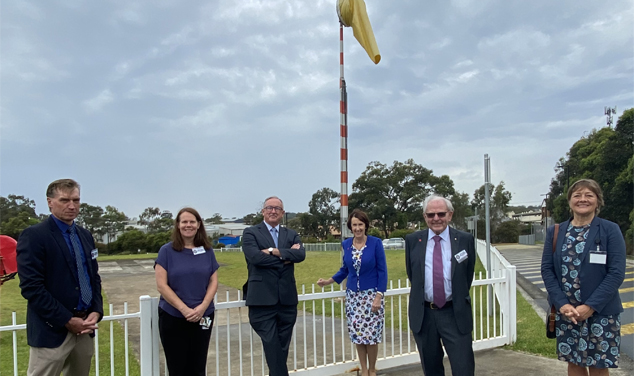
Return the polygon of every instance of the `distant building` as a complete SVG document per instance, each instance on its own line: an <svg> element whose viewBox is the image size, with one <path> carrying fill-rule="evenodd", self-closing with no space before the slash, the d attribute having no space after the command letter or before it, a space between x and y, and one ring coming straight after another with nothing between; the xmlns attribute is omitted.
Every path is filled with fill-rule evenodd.
<svg viewBox="0 0 634 376"><path fill-rule="evenodd" d="M235 235L242 236L244 229L245 229L251 226L239 223L223 223L221 224L206 224L205 227L208 236L212 236L221 234L224 235Z"/></svg>
<svg viewBox="0 0 634 376"><path fill-rule="evenodd" d="M518 220L523 223L540 223L542 220L542 211L537 210L539 211L532 211L515 214L516 213L512 212L507 213L507 216L515 220Z"/></svg>

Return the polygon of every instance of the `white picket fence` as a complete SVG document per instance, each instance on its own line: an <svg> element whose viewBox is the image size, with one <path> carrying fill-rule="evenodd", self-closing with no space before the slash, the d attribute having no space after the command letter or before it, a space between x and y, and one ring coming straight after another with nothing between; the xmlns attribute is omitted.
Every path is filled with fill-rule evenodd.
<svg viewBox="0 0 634 376"><path fill-rule="evenodd" d="M307 291L303 286L299 298L298 315L290 348L288 364L292 373L298 375L321 376L340 374L354 369L358 366L355 349L348 338L343 301L346 291L332 287L327 291L316 289L314 285ZM515 267L510 265L493 246L491 252L492 272L490 276L476 276L472 289L472 304L474 325L473 342L474 350L487 349L513 343L516 339L516 286ZM126 303L122 314L105 316L95 337L96 355L103 332L109 330L111 358L106 360L95 358L97 376L100 362L110 361L110 375L129 375L128 353L137 350L142 375L158 376L165 369L160 351L158 328L158 299L141 295L139 312L128 313ZM246 308L238 290L237 296L216 297L216 307L215 320L209 352L207 369L209 375L266 375L267 370L260 340L250 327ZM385 321L383 341L379 346L378 370L419 362L419 358L414 340L411 334L407 317L408 299L410 290L408 281L391 283L385 295ZM0 332L12 332L13 365L1 364L2 374L25 374L26 364L18 365L18 351L17 332L26 329L26 324L17 324L14 312L12 325L0 327ZM115 321L119 321L124 328L125 364L115 364L113 344ZM486 259L484 243L477 242L477 252L484 264ZM139 332L132 332L128 329L131 320L139 320ZM139 340L139 348L131 351L129 342L136 335Z"/></svg>

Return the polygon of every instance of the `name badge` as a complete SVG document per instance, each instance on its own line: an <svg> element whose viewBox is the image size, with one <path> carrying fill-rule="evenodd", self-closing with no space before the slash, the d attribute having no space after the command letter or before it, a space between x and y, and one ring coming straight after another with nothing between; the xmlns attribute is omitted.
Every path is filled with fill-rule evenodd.
<svg viewBox="0 0 634 376"><path fill-rule="evenodd" d="M592 264L606 264L607 260L607 253L605 252L590 252L589 256L590 256L589 262Z"/></svg>
<svg viewBox="0 0 634 376"><path fill-rule="evenodd" d="M199 323L199 325L203 328L201 329L207 330L209 329L212 323L212 321L210 317L202 317Z"/></svg>
<svg viewBox="0 0 634 376"><path fill-rule="evenodd" d="M455 255L455 257L458 263L462 263L464 261L468 258L468 254L467 254L466 250L462 250L462 251Z"/></svg>
<svg viewBox="0 0 634 376"><path fill-rule="evenodd" d="M98 249L93 249L91 252L91 259L97 259L98 255Z"/></svg>
<svg viewBox="0 0 634 376"><path fill-rule="evenodd" d="M192 249L193 254L196 255L207 253L206 252L204 248L205 247L199 246L201 247L196 247Z"/></svg>

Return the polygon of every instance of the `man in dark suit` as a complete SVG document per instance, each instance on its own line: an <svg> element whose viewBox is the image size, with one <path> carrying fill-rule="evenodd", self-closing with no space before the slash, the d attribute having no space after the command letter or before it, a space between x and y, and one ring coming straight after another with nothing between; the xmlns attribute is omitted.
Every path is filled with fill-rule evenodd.
<svg viewBox="0 0 634 376"><path fill-rule="evenodd" d="M65 376L85 376L89 374L91 359L94 353L93 332L103 315L100 278L98 274L97 253L92 235L86 230L76 225L74 221L79 212L80 200L80 186L72 179L61 179L51 183L46 191L48 205L51 213L48 219L23 231L17 242L17 262L21 293L27 301L27 342L31 348L27 375L59 376L62 371Z"/></svg>
<svg viewBox="0 0 634 376"><path fill-rule="evenodd" d="M262 211L264 222L246 229L243 234L243 251L247 262L248 272L248 280L246 286L246 304L249 308L249 319L252 327L260 337L262 341L270 376L288 376L287 360L293 327L296 321L298 299L294 271L294 264L305 260L305 250L296 231L279 226L284 213L282 201L276 197L270 197L265 200Z"/></svg>
<svg viewBox="0 0 634 376"><path fill-rule="evenodd" d="M428 376L444 376L443 354L443 345L448 355L453 375L474 375L475 365L471 334L473 327L472 320L471 299L469 293L473 278L476 257L474 239L471 234L448 227L453 213L453 206L449 200L438 196L430 196L425 201L423 208L428 230L418 231L406 237L406 271L411 284L409 311L410 328L413 333L421 359L424 374Z"/></svg>

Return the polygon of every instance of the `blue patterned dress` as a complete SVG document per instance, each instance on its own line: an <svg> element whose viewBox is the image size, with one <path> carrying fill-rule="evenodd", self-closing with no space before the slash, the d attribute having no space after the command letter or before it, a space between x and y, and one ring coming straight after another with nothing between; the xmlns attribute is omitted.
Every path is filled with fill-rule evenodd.
<svg viewBox="0 0 634 376"><path fill-rule="evenodd" d="M376 288L365 290L359 290L359 274L361 266L361 260L365 246L362 249L358 250L352 246L352 257L353 263L357 276L357 292L346 288L346 300L345 304L348 330L351 341L355 344L370 345L375 345L381 342L382 338L384 317L384 302L382 298L380 309L376 312L371 311L373 301L377 292Z"/></svg>
<svg viewBox="0 0 634 376"><path fill-rule="evenodd" d="M620 333L620 315L600 315L596 312L585 321L574 324L564 316L557 312L556 319L557 351L559 360L571 362L579 366L601 368L617 368L619 363ZM562 247L562 279L563 291L568 297L570 304L576 307L582 304L580 300L582 286L579 277L579 270L581 263L579 256L583 253L590 225L577 227L570 224L567 229L566 238Z"/></svg>

